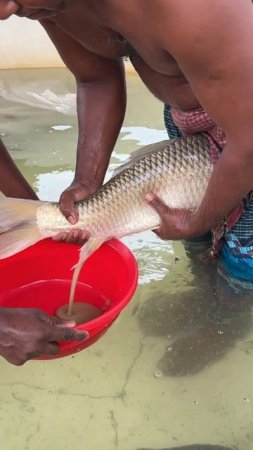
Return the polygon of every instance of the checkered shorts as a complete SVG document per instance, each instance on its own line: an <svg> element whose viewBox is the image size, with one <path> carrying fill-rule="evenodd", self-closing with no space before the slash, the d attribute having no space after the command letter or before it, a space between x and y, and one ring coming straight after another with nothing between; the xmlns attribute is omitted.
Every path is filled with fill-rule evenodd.
<svg viewBox="0 0 253 450"><path fill-rule="evenodd" d="M227 226L222 239L222 245L220 259L220 269L239 282L240 280L247 285L242 287L253 288L253 194L247 200L243 211L240 204L227 219ZM191 134L202 133L208 138L210 145L210 156L215 165L226 142L225 136L223 132L208 116L201 108L186 112L165 105L164 110L164 120L167 131L170 138L180 137Z"/></svg>

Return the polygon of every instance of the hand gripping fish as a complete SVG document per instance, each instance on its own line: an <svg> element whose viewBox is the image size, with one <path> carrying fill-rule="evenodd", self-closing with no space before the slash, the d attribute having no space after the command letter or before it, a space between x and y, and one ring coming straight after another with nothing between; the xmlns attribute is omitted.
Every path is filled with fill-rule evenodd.
<svg viewBox="0 0 253 450"><path fill-rule="evenodd" d="M160 218L156 211L145 202L145 193L152 192L170 207L196 210L200 204L204 194L213 169L210 157L208 140L200 134L183 138L164 141L146 146L134 153L130 159L116 171L110 180L106 183L95 193L89 196L83 201L76 204L79 215L79 220L75 225L71 225L62 214L57 203L9 198L4 197L0 198L0 226L2 230L6 230L0 237L0 259L8 257L24 249L45 238L54 236L59 232L74 229L87 230L90 234L89 240L81 247L79 257L76 266L80 266L102 243L112 238L119 238L134 233L154 229L159 226Z"/></svg>

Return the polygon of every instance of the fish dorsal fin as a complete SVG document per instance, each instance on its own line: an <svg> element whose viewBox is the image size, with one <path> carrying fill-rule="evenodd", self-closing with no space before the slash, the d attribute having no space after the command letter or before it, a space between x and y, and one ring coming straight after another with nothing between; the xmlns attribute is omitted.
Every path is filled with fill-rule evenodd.
<svg viewBox="0 0 253 450"><path fill-rule="evenodd" d="M119 167L113 172L112 177L113 178L118 175L131 166L143 158L151 154L159 151L162 150L170 144L171 144L172 140L166 140L147 145L136 150L132 152L126 162Z"/></svg>

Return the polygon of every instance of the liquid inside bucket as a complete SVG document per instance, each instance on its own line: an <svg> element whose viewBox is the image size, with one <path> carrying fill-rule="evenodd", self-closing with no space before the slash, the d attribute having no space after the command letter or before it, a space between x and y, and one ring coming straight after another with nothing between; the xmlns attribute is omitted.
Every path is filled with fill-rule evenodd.
<svg viewBox="0 0 253 450"><path fill-rule="evenodd" d="M55 315L57 309L63 305L68 303L70 290L71 280L54 279L52 280L42 280L31 283L9 291L4 296L0 296L0 304L6 307L29 308L39 308L51 315ZM110 307L111 302L100 293L90 286L81 282L78 282L76 288L75 301L92 304L102 312L106 312Z"/></svg>
<svg viewBox="0 0 253 450"><path fill-rule="evenodd" d="M60 352L56 355L43 355L38 359L53 359L74 354L94 344L110 327L132 298L137 285L138 273L136 261L130 251L119 241L113 240L104 244L87 260L77 283L75 295L75 302L87 303L87 309L92 310L88 306L91 305L100 310L103 314L96 317L90 315L85 317L85 321L76 326L77 329L84 330L89 334L89 338L82 341L59 341ZM56 311L64 305L68 305L72 278L72 273L70 269L77 261L77 246L70 244L55 242L50 239L46 239L11 257L0 261L1 282L0 287L0 307L21 308L37 308L52 316L56 316Z"/></svg>

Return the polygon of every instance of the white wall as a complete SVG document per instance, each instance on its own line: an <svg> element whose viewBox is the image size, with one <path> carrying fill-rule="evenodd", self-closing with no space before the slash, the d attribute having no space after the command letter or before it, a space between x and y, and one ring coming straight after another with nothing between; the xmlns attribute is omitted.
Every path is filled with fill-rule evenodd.
<svg viewBox="0 0 253 450"><path fill-rule="evenodd" d="M60 67L64 66L57 52L43 28L37 21L12 16L11 18L4 21L0 21L0 69L30 68L47 67ZM126 67L127 72L135 72L131 64L127 62Z"/></svg>
<svg viewBox="0 0 253 450"><path fill-rule="evenodd" d="M23 68L27 67L31 68L42 67L55 67L64 66L58 54L41 25L38 22L14 16L4 21L0 21L0 69L15 68Z"/></svg>

